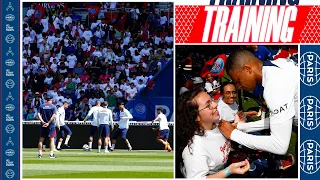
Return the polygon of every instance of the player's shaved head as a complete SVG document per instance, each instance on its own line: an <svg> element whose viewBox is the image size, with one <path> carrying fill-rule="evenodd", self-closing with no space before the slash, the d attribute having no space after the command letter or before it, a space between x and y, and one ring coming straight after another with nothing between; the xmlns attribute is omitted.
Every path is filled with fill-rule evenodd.
<svg viewBox="0 0 320 180"><path fill-rule="evenodd" d="M226 66L226 70L231 79L235 82L238 88L245 89L250 91L254 90L257 84L262 82L262 71L263 63L250 52L250 51L239 49L241 50L236 50L231 53L227 59Z"/></svg>
<svg viewBox="0 0 320 180"><path fill-rule="evenodd" d="M232 52L227 59L226 66L226 70L228 74L231 72L235 72L239 70L242 70L245 64L249 63L253 61L259 61L251 52L247 50L240 49Z"/></svg>
<svg viewBox="0 0 320 180"><path fill-rule="evenodd" d="M101 105L101 103L98 99L98 101L96 101L96 105L99 106Z"/></svg>

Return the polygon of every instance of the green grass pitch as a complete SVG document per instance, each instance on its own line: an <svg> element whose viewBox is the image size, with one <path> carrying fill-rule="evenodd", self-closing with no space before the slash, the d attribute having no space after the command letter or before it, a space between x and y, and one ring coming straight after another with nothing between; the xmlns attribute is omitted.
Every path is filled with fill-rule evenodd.
<svg viewBox="0 0 320 180"><path fill-rule="evenodd" d="M97 149L90 152L83 151L82 149L64 150L55 153L56 159L49 159L49 152L43 152L43 156L40 160L38 157L38 149L23 149L23 178L173 178L173 163L174 161L173 156L174 152L167 152L163 150L151 151L143 151L135 150L131 151L125 150L119 150L106 154L102 151L101 153L97 153Z"/></svg>

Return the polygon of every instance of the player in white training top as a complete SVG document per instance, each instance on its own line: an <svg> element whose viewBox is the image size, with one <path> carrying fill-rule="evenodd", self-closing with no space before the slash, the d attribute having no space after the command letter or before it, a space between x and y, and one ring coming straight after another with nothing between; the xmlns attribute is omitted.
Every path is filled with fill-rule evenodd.
<svg viewBox="0 0 320 180"><path fill-rule="evenodd" d="M104 138L105 151L103 152L107 153L109 152L108 149L108 145L110 141L110 129L109 125L111 125L111 131L114 128L113 123L112 111L106 106L108 106L107 102L104 102L103 105L103 109L99 111L98 117L99 131L98 149L98 153L100 153L101 148L102 144L102 138Z"/></svg>
<svg viewBox="0 0 320 180"><path fill-rule="evenodd" d="M101 102L100 101L96 101L96 106L93 106L89 111L87 115L84 120L84 122L87 121L88 117L89 118L92 114L93 116L91 123L90 131L89 136L89 143L88 141L89 146L89 150L92 151L92 147L93 137L95 133L98 129L98 117L99 111L103 109L101 106Z"/></svg>
<svg viewBox="0 0 320 180"><path fill-rule="evenodd" d="M219 126L220 130L226 138L233 140L252 149L258 149L276 154L282 155L286 154L289 146L292 129L292 122L294 117L297 117L298 109L298 97L299 75L299 69L291 60L283 59L279 59L276 61L268 61L262 62L254 56L251 52L244 50L236 50L230 54L227 61L226 68L227 72L232 79L237 83L238 87L246 90L253 91L258 83L261 83L264 88L263 96L270 111L270 115L269 119L262 120L250 123L238 123L237 129L228 122L226 121L220 121ZM244 133L245 132L258 131L270 127L270 136L257 136Z"/></svg>
<svg viewBox="0 0 320 180"><path fill-rule="evenodd" d="M168 141L170 131L167 120L166 116L163 114L163 110L161 107L157 109L158 116L153 120L152 121L153 124L155 121L159 121L159 128L158 134L157 141L162 144L164 145L164 149L168 151L169 152L173 151L172 150ZM153 130L154 130L158 129L158 128L153 128Z"/></svg>
<svg viewBox="0 0 320 180"><path fill-rule="evenodd" d="M67 109L69 105L69 103L65 101L62 106L58 108L56 119L56 125L58 129L58 133L60 136L59 141L57 146L57 150L61 150L61 146L63 139L65 135L65 132L67 132L67 135L65 141L63 149L64 148L70 148L70 145L69 147L68 143L72 134L72 132L69 127L65 124L65 109Z"/></svg>
<svg viewBox="0 0 320 180"><path fill-rule="evenodd" d="M112 146L111 151L113 151L115 149L116 139L121 133L122 135L122 139L124 140L128 147L129 151L133 150L132 149L131 145L129 141L126 136L129 128L129 120L133 118L133 117L129 111L124 107L124 103L122 101L119 106L120 112L120 119L118 123L119 125L119 127L118 127L113 135L112 140Z"/></svg>

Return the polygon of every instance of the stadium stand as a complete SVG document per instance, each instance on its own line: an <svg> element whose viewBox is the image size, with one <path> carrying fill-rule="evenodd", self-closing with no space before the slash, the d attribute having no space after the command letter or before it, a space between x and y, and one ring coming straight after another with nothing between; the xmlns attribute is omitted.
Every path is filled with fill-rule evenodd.
<svg viewBox="0 0 320 180"><path fill-rule="evenodd" d="M71 105L66 111L66 121L82 121L89 110L97 100L108 102L110 109L116 110L120 101L130 101L134 99L136 94L144 88L148 88L148 83L173 57L173 3L136 3L132 2L120 3L113 2L109 3L24 3L23 34L23 50L22 54L23 74L23 120L37 120L38 107L44 102L48 94L54 97L53 102L60 107L64 101L68 101Z"/></svg>

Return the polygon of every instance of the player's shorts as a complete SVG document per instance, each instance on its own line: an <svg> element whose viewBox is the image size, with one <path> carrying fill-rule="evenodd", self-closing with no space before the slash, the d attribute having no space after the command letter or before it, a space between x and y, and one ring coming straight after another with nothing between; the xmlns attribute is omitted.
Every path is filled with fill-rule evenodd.
<svg viewBox="0 0 320 180"><path fill-rule="evenodd" d="M108 124L100 124L99 129L99 137L106 138L104 137L109 137L110 135L110 128Z"/></svg>
<svg viewBox="0 0 320 180"><path fill-rule="evenodd" d="M60 131L59 132L62 138L66 137L65 136L65 133L67 133L67 135L71 136L72 135L72 131L70 129L67 125L64 125L60 127Z"/></svg>
<svg viewBox="0 0 320 180"><path fill-rule="evenodd" d="M90 130L89 137L93 137L95 133L98 129L98 127L96 126L91 125Z"/></svg>
<svg viewBox="0 0 320 180"><path fill-rule="evenodd" d="M169 129L165 129L163 130L159 130L158 135L159 138L162 139L168 139L169 138L169 134L170 130Z"/></svg>
<svg viewBox="0 0 320 180"><path fill-rule="evenodd" d="M112 139L116 139L121 133L122 135L122 139L124 140L128 139L126 137L128 129L123 129L117 128L114 134L113 135Z"/></svg>
<svg viewBox="0 0 320 180"><path fill-rule="evenodd" d="M54 138L56 134L56 131L54 126L44 127L43 128L41 124L40 131L40 137L45 138L47 137Z"/></svg>

